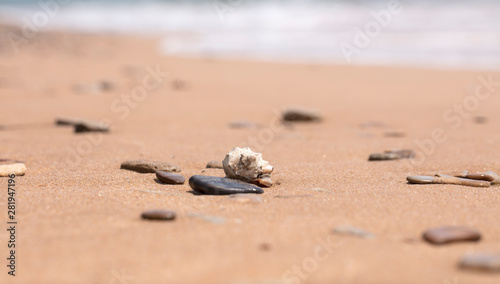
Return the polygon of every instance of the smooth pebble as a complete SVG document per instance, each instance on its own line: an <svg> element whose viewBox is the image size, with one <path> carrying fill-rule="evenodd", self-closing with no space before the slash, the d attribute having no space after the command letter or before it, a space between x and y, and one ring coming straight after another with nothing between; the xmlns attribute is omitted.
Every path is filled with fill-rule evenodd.
<svg viewBox="0 0 500 284"><path fill-rule="evenodd" d="M255 185L234 179L217 177L210 176L194 175L189 180L189 184L194 191L201 194L212 195L226 195L240 193L257 193L259 194L264 192L263 189Z"/></svg>
<svg viewBox="0 0 500 284"><path fill-rule="evenodd" d="M156 173L156 171L175 172L179 172L181 171L180 167L170 163L166 162L157 161L139 160L133 160L129 161L126 161L121 164L121 169L125 169L142 173Z"/></svg>
<svg viewBox="0 0 500 284"><path fill-rule="evenodd" d="M143 219L154 220L174 220L176 217L176 213L173 211L167 210L156 209L152 210L147 210L143 212L142 212L141 216Z"/></svg>
<svg viewBox="0 0 500 284"><path fill-rule="evenodd" d="M422 236L424 240L432 244L445 244L454 242L473 241L478 241L482 238L480 232L475 229L466 227L456 226L444 226L431 229L424 232Z"/></svg>
<svg viewBox="0 0 500 284"><path fill-rule="evenodd" d="M169 184L184 184L185 180L185 179L182 175L170 173L163 171L156 171L156 176L161 182Z"/></svg>

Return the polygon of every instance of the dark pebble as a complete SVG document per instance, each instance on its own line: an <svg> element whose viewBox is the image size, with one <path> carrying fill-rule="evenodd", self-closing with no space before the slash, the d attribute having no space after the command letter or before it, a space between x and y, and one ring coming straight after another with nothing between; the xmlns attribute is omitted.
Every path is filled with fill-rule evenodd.
<svg viewBox="0 0 500 284"><path fill-rule="evenodd" d="M211 176L194 175L189 179L189 183L192 189L197 192L202 194L213 195L225 195L241 193L264 193L263 189L257 186L241 181L228 178L215 177Z"/></svg>
<svg viewBox="0 0 500 284"><path fill-rule="evenodd" d="M147 210L142 213L141 216L143 219L156 220L173 220L176 218L176 214L174 211L166 210L160 210L156 209L158 210Z"/></svg>
<svg viewBox="0 0 500 284"><path fill-rule="evenodd" d="M482 238L480 232L472 228L465 227L451 226L445 226L427 230L423 234L423 239L428 242L434 244L445 244L454 242L469 241L478 241Z"/></svg>
<svg viewBox="0 0 500 284"><path fill-rule="evenodd" d="M288 109L283 112L282 117L283 121L297 122L299 121L306 122L310 122L321 121L322 119L320 113L315 110L311 110L299 108L294 108L292 109Z"/></svg>
<svg viewBox="0 0 500 284"><path fill-rule="evenodd" d="M82 121L74 125L74 129L75 133L92 132L109 132L109 127L103 123L99 122L89 121Z"/></svg>
<svg viewBox="0 0 500 284"><path fill-rule="evenodd" d="M184 184L185 180L185 179L182 175L169 173L164 171L157 171L156 173L156 177L162 182L169 184Z"/></svg>
<svg viewBox="0 0 500 284"><path fill-rule="evenodd" d="M500 272L500 254L473 253L463 256L459 264L459 268L466 269L475 270L489 272Z"/></svg>
<svg viewBox="0 0 500 284"><path fill-rule="evenodd" d="M141 173L156 173L156 171L175 172L179 172L182 170L177 166L167 162L156 161L138 160L133 161L126 161L121 164L121 169L125 169L135 171Z"/></svg>

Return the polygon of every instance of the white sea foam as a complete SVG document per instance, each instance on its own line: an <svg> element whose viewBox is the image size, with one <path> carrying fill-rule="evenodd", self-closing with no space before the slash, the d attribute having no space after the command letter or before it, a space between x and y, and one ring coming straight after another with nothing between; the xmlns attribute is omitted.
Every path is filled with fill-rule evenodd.
<svg viewBox="0 0 500 284"><path fill-rule="evenodd" d="M351 56L351 62L347 61L340 47L341 42L353 44L357 28L363 29L373 19L372 12L387 9L388 1L276 1L256 2L241 0L216 0L197 2L113 2L71 3L63 7L49 22L45 29L66 29L90 32L109 32L166 35L159 48L165 54L169 55L244 58L262 60L280 60L325 63L352 64L403 65L445 68L469 68L500 69L500 1L419 1L400 0L402 11L392 16L390 23L381 29L377 36L370 38L370 44ZM0 7L0 17L5 21L22 25L24 19L29 19L41 9L37 4L25 6L6 4Z"/></svg>

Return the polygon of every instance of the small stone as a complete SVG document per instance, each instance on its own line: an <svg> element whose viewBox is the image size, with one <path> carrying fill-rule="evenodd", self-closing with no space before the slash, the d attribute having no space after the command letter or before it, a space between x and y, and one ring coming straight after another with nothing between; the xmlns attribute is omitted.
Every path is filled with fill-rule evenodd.
<svg viewBox="0 0 500 284"><path fill-rule="evenodd" d="M269 187L272 186L271 173L275 170L273 166L269 165L269 162L262 159L262 154L254 152L248 147L241 148L235 147L228 153L223 161L224 170L226 177L241 180L265 187Z"/></svg>
<svg viewBox="0 0 500 284"><path fill-rule="evenodd" d="M138 160L132 161L126 161L121 164L121 169L125 169L142 173L156 173L156 171L175 172L179 172L182 170L177 166L167 162L156 161Z"/></svg>
<svg viewBox="0 0 500 284"><path fill-rule="evenodd" d="M211 176L194 175L189 179L189 183L192 189L196 192L201 194L212 195L226 195L240 193L257 193L259 194L264 192L262 188L256 186L245 182L228 178L215 177Z"/></svg>
<svg viewBox="0 0 500 284"><path fill-rule="evenodd" d="M362 229L354 227L348 226L340 226L335 228L334 228L333 232L337 234L348 235L355 236L357 237L370 239L375 238L375 235Z"/></svg>
<svg viewBox="0 0 500 284"><path fill-rule="evenodd" d="M229 198L235 200L240 203L261 203L263 202L262 197L252 194L243 194L237 193L239 194L233 194L229 196Z"/></svg>
<svg viewBox="0 0 500 284"><path fill-rule="evenodd" d="M100 81L91 83L81 83L75 84L73 85L73 89L76 93L88 95L98 95L102 93L102 92L106 92L111 90L114 88L114 84L112 82L102 80L104 81Z"/></svg>
<svg viewBox="0 0 500 284"><path fill-rule="evenodd" d="M218 161L212 160L214 161L209 161L206 166L206 168L212 168L219 169L223 169L223 165L222 161Z"/></svg>
<svg viewBox="0 0 500 284"><path fill-rule="evenodd" d="M282 119L285 121L296 122L312 122L321 121L322 119L321 115L318 111L310 109L298 108L291 108L286 110L285 110L282 115Z"/></svg>
<svg viewBox="0 0 500 284"><path fill-rule="evenodd" d="M101 122L97 122L85 120L78 123L74 125L74 129L75 133L94 132L109 132L109 126Z"/></svg>
<svg viewBox="0 0 500 284"><path fill-rule="evenodd" d="M184 184L185 180L185 179L182 175L169 173L164 171L156 171L156 177L162 182L169 184Z"/></svg>
<svg viewBox="0 0 500 284"><path fill-rule="evenodd" d="M401 131L387 131L389 132L385 132L384 135L385 137L394 138L398 138L405 137L406 135L406 133Z"/></svg>
<svg viewBox="0 0 500 284"><path fill-rule="evenodd" d="M380 161L391 160L395 160L400 159L399 156L393 153L375 153L370 155L368 160L371 161Z"/></svg>
<svg viewBox="0 0 500 284"><path fill-rule="evenodd" d="M270 251L271 249L271 245L267 243L263 243L259 244L259 250L264 251Z"/></svg>
<svg viewBox="0 0 500 284"><path fill-rule="evenodd" d="M472 174L467 171L465 171L460 174L455 176L458 177L470 179L487 181L491 182L497 179L500 179L500 177L499 175L492 171L488 171L484 173L478 173Z"/></svg>
<svg viewBox="0 0 500 284"><path fill-rule="evenodd" d="M490 187L491 183L487 181L480 180L476 180L440 174L436 174L436 176L407 176L407 182L415 184L450 184L467 186L480 187Z"/></svg>
<svg viewBox="0 0 500 284"><path fill-rule="evenodd" d="M188 88L188 82L180 79L174 79L171 83L172 88L179 91L184 90Z"/></svg>
<svg viewBox="0 0 500 284"><path fill-rule="evenodd" d="M258 128L259 126L259 124L249 121L233 121L229 123L229 127L232 128Z"/></svg>
<svg viewBox="0 0 500 284"><path fill-rule="evenodd" d="M479 124L486 124L488 122L488 118L484 116L475 116L473 119L474 123Z"/></svg>
<svg viewBox="0 0 500 284"><path fill-rule="evenodd" d="M55 122L56 125L68 125L73 126L79 124L87 120L83 118L57 118Z"/></svg>
<svg viewBox="0 0 500 284"><path fill-rule="evenodd" d="M400 149L396 150L390 150L386 151L383 153L375 153L370 155L368 160L371 161L381 161L388 160L407 159L412 158L415 156L415 152L413 150L405 149L398 150Z"/></svg>
<svg viewBox="0 0 500 284"><path fill-rule="evenodd" d="M455 226L446 226L430 229L424 232L422 236L424 240L432 244L445 244L454 242L469 241L478 241L482 238L480 232L472 228Z"/></svg>
<svg viewBox="0 0 500 284"><path fill-rule="evenodd" d="M147 210L142 213L141 216L143 219L154 220L173 220L176 218L176 214L174 211L166 210L160 210L156 209L158 210Z"/></svg>
<svg viewBox="0 0 500 284"><path fill-rule="evenodd" d="M412 184L432 184L435 178L436 177L430 176L408 176L407 179L408 182Z"/></svg>
<svg viewBox="0 0 500 284"><path fill-rule="evenodd" d="M473 253L463 256L459 264L459 268L466 269L475 270L489 272L500 272L500 254Z"/></svg>
<svg viewBox="0 0 500 284"><path fill-rule="evenodd" d="M0 177L8 177L8 176L13 174L17 176L22 176L24 175L26 171L26 167L24 163L23 162L5 159L1 159L3 160L0 160Z"/></svg>

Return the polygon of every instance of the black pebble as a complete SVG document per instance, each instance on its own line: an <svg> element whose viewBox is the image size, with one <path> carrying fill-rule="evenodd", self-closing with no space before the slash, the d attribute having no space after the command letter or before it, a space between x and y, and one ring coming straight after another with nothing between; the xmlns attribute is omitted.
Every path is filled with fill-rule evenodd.
<svg viewBox="0 0 500 284"><path fill-rule="evenodd" d="M193 190L197 192L202 194L213 195L225 195L241 193L257 193L259 194L264 192L262 188L245 182L228 178L214 177L210 176L194 175L189 180L189 184Z"/></svg>

